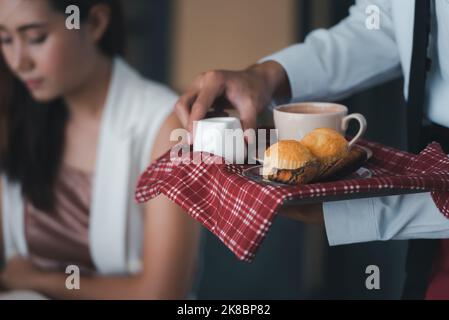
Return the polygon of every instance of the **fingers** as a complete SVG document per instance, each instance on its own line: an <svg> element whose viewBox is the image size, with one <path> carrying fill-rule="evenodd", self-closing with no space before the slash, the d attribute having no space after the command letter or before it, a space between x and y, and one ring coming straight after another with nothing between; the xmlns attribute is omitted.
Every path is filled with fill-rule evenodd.
<svg viewBox="0 0 449 320"><path fill-rule="evenodd" d="M257 115L255 109L253 112L249 112L244 114L241 114L241 119L242 127L244 131L250 129L256 129L257 125Z"/></svg>
<svg viewBox="0 0 449 320"><path fill-rule="evenodd" d="M206 115L208 110L212 105L217 97L221 96L223 93L223 87L221 83L210 83L203 88L199 93L193 105L188 122L188 130L192 133L193 126L193 122L203 119Z"/></svg>
<svg viewBox="0 0 449 320"><path fill-rule="evenodd" d="M249 100L248 102L247 102L243 105L239 106L239 113L242 126L244 132L249 129L255 130L257 127L257 113L256 109ZM244 135L246 140L249 144L255 142L253 141L255 137L251 134Z"/></svg>
<svg viewBox="0 0 449 320"><path fill-rule="evenodd" d="M279 213L283 216L300 222L311 224L319 224L324 225L325 221L324 220L324 216L322 207L322 203L315 203L317 204L293 205L285 205L281 208Z"/></svg>
<svg viewBox="0 0 449 320"><path fill-rule="evenodd" d="M194 122L203 119L208 112L209 108L219 102L221 98L239 111L243 130L255 129L257 125L257 117L258 109L255 101L261 101L260 96L265 94L266 90L260 84L257 78L251 77L243 72L209 71L199 76L190 90L180 98L176 105L176 113L185 128L194 134L193 129Z"/></svg>
<svg viewBox="0 0 449 320"><path fill-rule="evenodd" d="M181 96L178 100L175 105L175 112L180 121L183 126L183 127L187 129L189 125L190 111L192 109L192 105L195 100L197 95L196 91L191 90L187 92Z"/></svg>
<svg viewBox="0 0 449 320"><path fill-rule="evenodd" d="M181 96L175 106L176 114L185 128L192 132L193 126L193 122L203 119L206 115L210 107L213 105L214 101L224 93L225 84L225 77L222 71L209 71L199 76L191 88L191 89Z"/></svg>

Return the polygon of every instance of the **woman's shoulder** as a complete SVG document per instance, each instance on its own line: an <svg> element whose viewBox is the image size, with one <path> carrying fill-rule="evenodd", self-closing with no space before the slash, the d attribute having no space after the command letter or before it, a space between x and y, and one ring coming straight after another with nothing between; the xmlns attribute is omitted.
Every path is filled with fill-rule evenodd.
<svg viewBox="0 0 449 320"><path fill-rule="evenodd" d="M155 105L151 102L175 102L178 96L173 90L166 85L146 78L140 74L140 73L121 58L117 58L117 73L123 81L121 88L129 91L136 97L143 99L151 99L150 101L146 101L148 105Z"/></svg>
<svg viewBox="0 0 449 320"><path fill-rule="evenodd" d="M153 124L159 125L161 121L165 120L172 111L177 100L178 96L172 89L165 85L146 78L122 59L116 60L115 73L112 88L113 92L112 96L113 112L113 116L116 120L115 122L127 127L131 125L137 129Z"/></svg>

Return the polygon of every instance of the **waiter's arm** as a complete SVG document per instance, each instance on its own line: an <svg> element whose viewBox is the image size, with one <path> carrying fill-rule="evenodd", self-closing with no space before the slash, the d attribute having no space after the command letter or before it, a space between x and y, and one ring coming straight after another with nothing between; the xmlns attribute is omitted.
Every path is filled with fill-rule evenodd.
<svg viewBox="0 0 449 320"><path fill-rule="evenodd" d="M244 129L255 128L257 114L270 105L273 100L288 100L292 95L295 100L333 100L400 75L400 61L391 18L391 0L359 0L350 10L350 15L336 26L328 30L318 30L311 33L304 42L290 47L263 59L259 63L241 71L214 70L203 73L196 77L183 95L177 101L175 109L184 127L192 130L194 122L204 118L208 109L219 101L224 101L237 110ZM380 9L380 28L376 30L369 30L366 25L369 16L365 11L371 4Z"/></svg>
<svg viewBox="0 0 449 320"><path fill-rule="evenodd" d="M282 65L287 74L290 84L293 100L336 100L352 93L396 77L401 74L399 56L391 15L391 0L358 0L350 9L350 15L335 26L328 30L322 29L314 31L308 35L304 43L294 45L263 59L262 62L269 61L274 61ZM380 22L379 29L370 30L366 25L369 15L365 10L371 5L376 5L380 10Z"/></svg>
<svg viewBox="0 0 449 320"><path fill-rule="evenodd" d="M449 217L445 217L436 206L430 192L417 194L377 197L353 200L346 200L299 206L286 205L278 212L284 216L305 223L324 224L330 246L375 241L421 239L442 239L449 238Z"/></svg>
<svg viewBox="0 0 449 320"><path fill-rule="evenodd" d="M330 245L336 245L383 240L430 239L449 238L449 219L444 216L436 206L430 192L416 194L380 197L366 199L350 200L324 203L323 208L326 231Z"/></svg>

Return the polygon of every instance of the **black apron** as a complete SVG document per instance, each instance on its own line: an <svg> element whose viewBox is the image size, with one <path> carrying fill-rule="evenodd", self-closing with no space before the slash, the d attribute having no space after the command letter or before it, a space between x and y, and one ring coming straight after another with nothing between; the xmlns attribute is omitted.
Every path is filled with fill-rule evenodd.
<svg viewBox="0 0 449 320"><path fill-rule="evenodd" d="M417 153L421 151L429 142L434 141L439 142L447 154L449 151L449 129L437 125L432 123L423 125L424 116L423 111L425 100L425 87L426 75L430 68L430 60L427 55L428 41L430 33L431 19L431 8L430 0L415 0L415 13L413 47L409 86L409 94L407 104L407 126L408 148L410 152ZM406 264L406 278L403 290L402 299L424 299L427 288L430 280L432 269L432 264L439 247L440 240L409 240Z"/></svg>

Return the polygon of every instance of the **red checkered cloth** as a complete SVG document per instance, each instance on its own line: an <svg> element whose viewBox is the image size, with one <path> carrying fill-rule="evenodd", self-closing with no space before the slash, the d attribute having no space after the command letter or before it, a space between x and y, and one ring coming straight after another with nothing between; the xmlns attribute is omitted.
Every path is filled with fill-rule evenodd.
<svg viewBox="0 0 449 320"><path fill-rule="evenodd" d="M407 189L411 192L430 191L436 205L445 216L449 218L449 159L437 142L430 143L418 156L361 139L357 144L367 147L373 151L373 156L364 166L372 171L373 175L369 178L347 179L331 182L310 184L299 186L276 186L255 182L242 175L242 171L249 166L223 163L223 159L214 155L185 152L178 157L178 152L168 152L148 167L140 178L135 192L136 200L141 203L149 200L162 193L183 208L188 214L201 223L214 234L241 260L251 261L268 231L279 208L286 200L310 198L321 196L343 196L349 193L374 192L383 189ZM201 157L202 161L191 161L195 157Z"/></svg>

